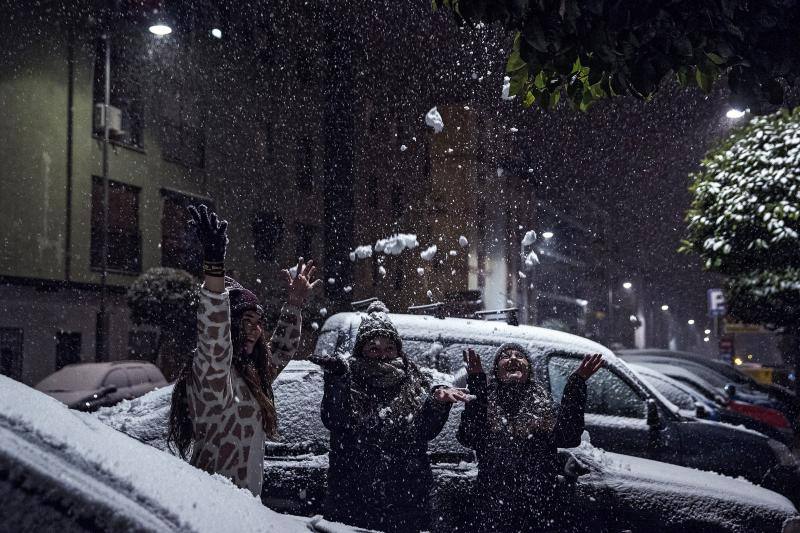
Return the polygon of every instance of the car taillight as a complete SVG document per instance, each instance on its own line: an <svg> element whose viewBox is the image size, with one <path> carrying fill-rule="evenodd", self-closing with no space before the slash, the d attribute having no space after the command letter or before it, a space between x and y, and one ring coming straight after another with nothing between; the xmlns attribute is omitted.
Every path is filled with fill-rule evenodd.
<svg viewBox="0 0 800 533"><path fill-rule="evenodd" d="M728 408L735 411L778 428L790 428L791 426L787 418L780 412L774 409L737 401L730 401L727 405Z"/></svg>

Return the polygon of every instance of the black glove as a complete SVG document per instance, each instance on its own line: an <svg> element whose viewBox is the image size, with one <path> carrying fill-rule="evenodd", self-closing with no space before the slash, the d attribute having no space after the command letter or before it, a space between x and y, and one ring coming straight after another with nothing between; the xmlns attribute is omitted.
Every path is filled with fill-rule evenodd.
<svg viewBox="0 0 800 533"><path fill-rule="evenodd" d="M228 224L226 220L219 221L215 212L209 213L207 207L201 204L198 208L189 205L188 210L192 218L189 223L196 228L196 233L203 247L204 259L204 274L220 277L224 276L224 261L228 239L226 233Z"/></svg>
<svg viewBox="0 0 800 533"><path fill-rule="evenodd" d="M325 371L337 376L341 376L347 373L348 369L348 365L342 357L318 356L312 355L308 357L309 361L321 367Z"/></svg>

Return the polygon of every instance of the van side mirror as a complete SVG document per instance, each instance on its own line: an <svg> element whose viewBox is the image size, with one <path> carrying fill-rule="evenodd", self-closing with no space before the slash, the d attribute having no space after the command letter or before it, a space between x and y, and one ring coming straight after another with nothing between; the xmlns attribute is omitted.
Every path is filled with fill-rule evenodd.
<svg viewBox="0 0 800 533"><path fill-rule="evenodd" d="M646 416L647 424L653 429L657 429L661 427L660 417L657 402L651 398L646 401Z"/></svg>
<svg viewBox="0 0 800 533"><path fill-rule="evenodd" d="M723 389L728 398L733 399L736 394L736 386L730 383L729 383L725 385Z"/></svg>

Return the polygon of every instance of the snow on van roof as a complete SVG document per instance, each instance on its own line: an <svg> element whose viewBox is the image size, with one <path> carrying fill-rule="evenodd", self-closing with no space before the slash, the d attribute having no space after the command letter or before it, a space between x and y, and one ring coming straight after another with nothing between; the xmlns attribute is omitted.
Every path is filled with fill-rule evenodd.
<svg viewBox="0 0 800 533"><path fill-rule="evenodd" d="M234 523L240 531L283 532L307 532L307 519L279 514L262 506L261 502L248 491L235 487L229 480L217 475L212 476L175 457L143 444L111 428L90 414L70 410L62 403L16 381L0 375L0 435L3 429L20 438L4 439L3 452L27 460L37 455L28 453L32 444L40 443L43 449L54 450L60 461L50 461L48 453L40 454L41 465L30 460L31 467L54 480L52 496L76 492L75 477L53 470L58 464L68 464L86 474L85 479L98 481L93 489L107 492L94 495L110 503L121 518L145 525L151 530L153 520L170 529L211 533L227 529ZM138 514L145 507L152 512L149 517ZM18 442L27 443L16 448Z"/></svg>
<svg viewBox="0 0 800 533"><path fill-rule="evenodd" d="M449 317L442 319L427 315L415 315L390 313L390 317L403 338L428 338L435 339L440 337L445 341L493 344L502 343L507 339L556 348L562 351L578 353L602 353L605 359L618 361L617 357L606 347L593 341L571 334L539 327L525 325L513 326L503 322ZM361 312L345 312L331 316L324 324L322 331L346 329L356 331L363 315Z"/></svg>

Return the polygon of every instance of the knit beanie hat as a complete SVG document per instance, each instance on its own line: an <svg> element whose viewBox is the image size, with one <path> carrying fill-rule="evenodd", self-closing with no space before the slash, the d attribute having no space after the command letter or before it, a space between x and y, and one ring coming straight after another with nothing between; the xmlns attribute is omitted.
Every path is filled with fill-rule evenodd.
<svg viewBox="0 0 800 533"><path fill-rule="evenodd" d="M402 352L402 342L397 330L388 315L389 311L383 302L379 301L374 301L369 306L359 326L353 350L353 356L358 357L362 356L362 351L367 342L374 338L382 336L393 340L396 344L398 353Z"/></svg>
<svg viewBox="0 0 800 533"><path fill-rule="evenodd" d="M525 356L528 361L529 365L528 381L530 381L532 377L534 368L533 361L526 348L519 344L510 342L501 345L497 350L495 354L492 372L496 376L497 369L499 360L504 353L508 351L517 351Z"/></svg>
<svg viewBox="0 0 800 533"><path fill-rule="evenodd" d="M260 305L257 296L251 291L245 288L233 278L225 276L225 286L229 293L231 316L239 317L246 311L250 310L260 312L263 316L263 309Z"/></svg>

